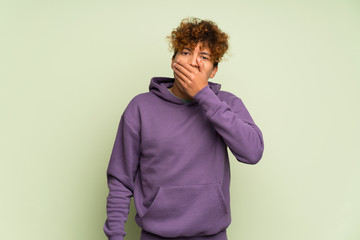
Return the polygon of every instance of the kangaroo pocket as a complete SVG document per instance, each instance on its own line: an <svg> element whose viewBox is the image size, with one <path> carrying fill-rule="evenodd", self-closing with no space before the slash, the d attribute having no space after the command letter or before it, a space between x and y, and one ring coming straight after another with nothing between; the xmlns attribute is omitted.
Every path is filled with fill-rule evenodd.
<svg viewBox="0 0 360 240"><path fill-rule="evenodd" d="M148 210L142 218L142 223L144 230L165 237L183 237L209 235L215 234L229 226L230 222L230 213L226 206L224 197L221 191L219 184L215 183L214 184L164 187L160 187L155 199Z"/></svg>

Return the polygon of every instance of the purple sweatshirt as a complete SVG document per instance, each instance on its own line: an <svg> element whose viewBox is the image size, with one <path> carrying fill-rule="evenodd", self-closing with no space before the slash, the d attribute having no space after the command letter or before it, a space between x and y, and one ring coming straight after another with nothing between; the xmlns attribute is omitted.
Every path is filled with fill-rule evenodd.
<svg viewBox="0 0 360 240"><path fill-rule="evenodd" d="M141 240L168 239L179 239L196 240L200 239L215 240L226 240L226 229L230 223L230 172L227 146L239 162L255 165L262 157L264 145L261 131L255 124L240 98L226 91L220 91L221 85L209 81L207 86L198 92L191 103L185 103L176 97L168 90L174 83L174 78L157 77L150 80L149 92L137 95L130 101L121 118L107 172L109 193L107 200L107 217L103 230L110 240L123 240L125 235L124 226L128 216L130 199L133 195L137 213L135 217L136 222L143 230Z"/></svg>

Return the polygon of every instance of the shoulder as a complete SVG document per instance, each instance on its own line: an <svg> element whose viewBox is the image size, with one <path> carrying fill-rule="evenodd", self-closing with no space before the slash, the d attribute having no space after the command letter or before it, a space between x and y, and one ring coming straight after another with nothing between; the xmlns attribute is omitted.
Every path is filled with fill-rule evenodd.
<svg viewBox="0 0 360 240"><path fill-rule="evenodd" d="M144 92L146 93L141 93L132 98L128 104L124 111L124 116L128 119L129 119L136 116L139 111L140 108L144 105L148 103L153 97L151 93L149 92Z"/></svg>
<svg viewBox="0 0 360 240"><path fill-rule="evenodd" d="M234 94L230 92L226 91L219 91L217 95L220 100L226 102L230 107L233 111L238 112L247 111L246 107L242 99Z"/></svg>
<svg viewBox="0 0 360 240"><path fill-rule="evenodd" d="M149 99L153 98L152 94L149 92L145 92L147 93L141 93L135 96L131 99L123 112L122 116L126 121L132 128L133 129L139 133L141 124L141 113L142 109L146 108L146 104L152 100Z"/></svg>
<svg viewBox="0 0 360 240"><path fill-rule="evenodd" d="M130 102L129 101L129 106L136 105L141 105L145 103L151 99L152 97L153 99L153 94L150 92L143 92L145 93L141 93L132 98Z"/></svg>
<svg viewBox="0 0 360 240"><path fill-rule="evenodd" d="M223 101L227 102L229 104L233 103L234 101L238 101L242 102L241 98L230 92L221 90L221 91L218 92L217 95L220 100Z"/></svg>

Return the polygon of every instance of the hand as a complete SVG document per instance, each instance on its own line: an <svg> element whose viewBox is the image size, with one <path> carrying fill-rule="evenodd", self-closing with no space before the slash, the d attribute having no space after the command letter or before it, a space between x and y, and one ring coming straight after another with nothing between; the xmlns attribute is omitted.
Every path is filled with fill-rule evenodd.
<svg viewBox="0 0 360 240"><path fill-rule="evenodd" d="M208 81L209 77L205 69L204 63L198 58L196 59L198 67L194 67L187 63L179 59L173 64L174 76L178 82L180 86L181 90L193 98L200 90L208 85Z"/></svg>

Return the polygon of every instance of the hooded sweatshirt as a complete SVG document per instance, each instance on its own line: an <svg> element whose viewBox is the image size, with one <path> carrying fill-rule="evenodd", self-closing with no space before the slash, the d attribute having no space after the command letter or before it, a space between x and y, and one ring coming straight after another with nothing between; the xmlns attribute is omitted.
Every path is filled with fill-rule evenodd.
<svg viewBox="0 0 360 240"><path fill-rule="evenodd" d="M191 240L226 240L226 229L231 222L230 209L230 170L227 146L239 162L253 165L261 159L264 147L262 134L245 107L241 99L226 91L220 91L221 84L210 82L194 96L193 101L185 102L178 98L169 91L174 82L174 78L157 77L150 80L149 92L137 95L130 102L122 114L109 163L107 173L109 192L107 200L107 217L103 230L110 240L123 240L126 233L124 227L129 212L130 198L133 197L137 213L135 217L136 223L143 229L141 240L171 239L176 240L184 239Z"/></svg>

